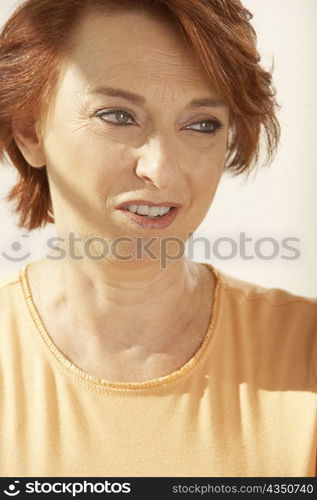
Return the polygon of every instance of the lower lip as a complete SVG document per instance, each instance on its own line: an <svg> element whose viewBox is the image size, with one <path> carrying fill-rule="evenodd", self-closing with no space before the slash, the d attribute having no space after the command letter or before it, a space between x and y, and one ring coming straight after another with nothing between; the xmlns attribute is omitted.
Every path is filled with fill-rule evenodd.
<svg viewBox="0 0 317 500"><path fill-rule="evenodd" d="M130 219L142 227L146 229L163 229L169 226L173 222L176 217L178 213L179 209L178 207L173 207L167 214L158 218L153 219L133 213L128 210L124 209L118 209Z"/></svg>

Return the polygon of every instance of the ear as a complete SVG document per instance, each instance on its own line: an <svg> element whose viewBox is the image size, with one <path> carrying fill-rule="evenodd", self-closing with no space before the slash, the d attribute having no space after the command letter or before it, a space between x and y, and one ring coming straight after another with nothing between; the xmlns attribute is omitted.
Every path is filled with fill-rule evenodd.
<svg viewBox="0 0 317 500"><path fill-rule="evenodd" d="M13 133L13 137L20 151L27 162L27 163L33 167L38 168L42 167L46 165L46 159L43 148L42 139L37 126L34 122L30 124L25 123L21 124L12 124Z"/></svg>

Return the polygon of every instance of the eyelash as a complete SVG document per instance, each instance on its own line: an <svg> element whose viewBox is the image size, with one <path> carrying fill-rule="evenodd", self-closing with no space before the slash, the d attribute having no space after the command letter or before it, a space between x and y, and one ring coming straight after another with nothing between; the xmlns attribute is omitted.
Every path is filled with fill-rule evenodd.
<svg viewBox="0 0 317 500"><path fill-rule="evenodd" d="M101 117L103 116L122 114L128 116L133 119L131 114L121 109L112 109L107 111L102 110L98 110L96 114L97 117L102 119L105 122L116 127L125 127L134 125L130 123L126 124L114 123L108 122ZM191 124L191 126L203 123L212 123L214 126L214 130L210 131L197 130L191 129L186 129L192 132L197 132L201 134L209 135L215 135L218 130L222 129L224 125L218 119L214 118L215 119L208 119L204 120Z"/></svg>

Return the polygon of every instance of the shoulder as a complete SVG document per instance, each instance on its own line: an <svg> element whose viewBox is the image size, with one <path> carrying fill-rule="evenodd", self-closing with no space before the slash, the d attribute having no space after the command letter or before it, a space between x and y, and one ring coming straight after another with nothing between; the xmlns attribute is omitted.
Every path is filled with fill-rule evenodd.
<svg viewBox="0 0 317 500"><path fill-rule="evenodd" d="M23 297L22 293L20 275L21 271L20 269L15 269L1 275L0 276L0 325L7 315L11 316L16 315L21 305L21 301Z"/></svg>
<svg viewBox="0 0 317 500"><path fill-rule="evenodd" d="M11 302L12 304L12 298L20 288L20 269L16 269L0 275L0 317L4 311Z"/></svg>
<svg viewBox="0 0 317 500"><path fill-rule="evenodd" d="M274 288L269 288L256 283L240 279L218 270L217 271L227 296L233 301L254 308L259 307L279 313L284 309L301 310L301 309L310 310L312 315L317 318L317 298L312 298L296 294L284 289L276 287Z"/></svg>
<svg viewBox="0 0 317 500"><path fill-rule="evenodd" d="M7 287L11 287L19 283L20 274L19 276L20 270L16 269L9 272L0 275L0 292L3 292Z"/></svg>
<svg viewBox="0 0 317 500"><path fill-rule="evenodd" d="M222 272L222 280L228 306L237 313L239 311L238 316L245 321L245 325L249 322L254 330L257 324L259 329L265 328L274 335L280 336L287 335L289 339L293 335L299 337L309 337L311 342L317 343L317 298L312 298L292 293L284 289L276 287L272 288L265 287L258 284L236 278Z"/></svg>
<svg viewBox="0 0 317 500"><path fill-rule="evenodd" d="M281 288L268 288L252 282L239 279L222 271L216 270L222 286L222 308L221 320L223 329L231 332L238 344L248 346L252 345L251 352L258 352L261 359L267 355L271 360L278 359L280 364L285 357L289 360L291 366L297 371L306 366L317 382L317 298L311 298L295 294Z"/></svg>
<svg viewBox="0 0 317 500"><path fill-rule="evenodd" d="M4 368L8 360L8 352L15 353L19 352L20 340L20 334L24 326L23 301L23 295L20 280L20 270L16 269L0 275L0 373Z"/></svg>

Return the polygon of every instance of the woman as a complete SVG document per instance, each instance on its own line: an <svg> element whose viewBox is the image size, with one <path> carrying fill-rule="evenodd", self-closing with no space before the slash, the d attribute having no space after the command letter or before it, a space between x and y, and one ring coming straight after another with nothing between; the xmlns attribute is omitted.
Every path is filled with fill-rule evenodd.
<svg viewBox="0 0 317 500"><path fill-rule="evenodd" d="M5 476L314 476L316 469L316 406L317 301L276 289L268 289L228 276L211 265L192 262L183 255L184 243L205 217L225 168L237 174L250 171L258 159L260 131L265 133L268 159L273 156L279 137L271 75L260 66L249 12L236 0L138 1L26 0L4 27L0 44L0 121L2 154L9 156L21 177L7 199L15 202L21 226L31 230L54 221L61 242L56 252L1 279L0 310L2 389L0 471Z"/></svg>

